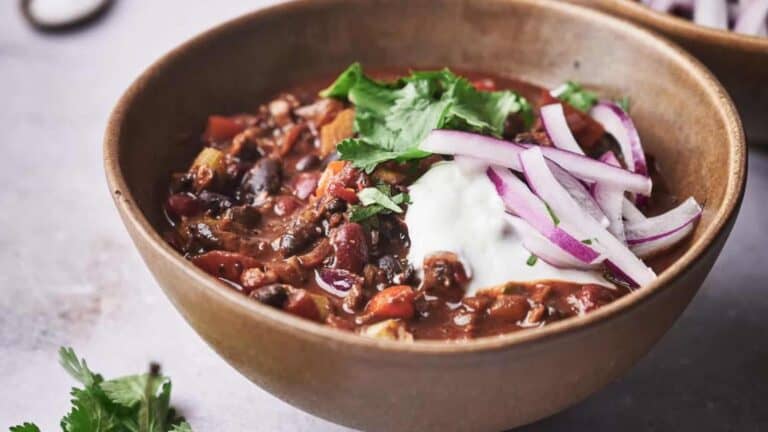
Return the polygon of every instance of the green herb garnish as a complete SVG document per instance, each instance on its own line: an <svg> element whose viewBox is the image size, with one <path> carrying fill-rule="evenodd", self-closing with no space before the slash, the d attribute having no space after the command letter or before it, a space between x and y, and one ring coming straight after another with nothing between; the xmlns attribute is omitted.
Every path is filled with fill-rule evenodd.
<svg viewBox="0 0 768 432"><path fill-rule="evenodd" d="M630 100L629 96L624 96L616 100L616 103L626 112L628 112L630 108Z"/></svg>
<svg viewBox="0 0 768 432"><path fill-rule="evenodd" d="M401 205L410 204L410 199L407 193L400 193L393 196L391 192L391 188L387 185L377 185L379 186L366 188L358 192L357 195L362 205L355 205L350 207L350 220L354 222L359 222L370 218L378 214L399 213L403 212Z"/></svg>
<svg viewBox="0 0 768 432"><path fill-rule="evenodd" d="M555 226L558 226L560 222L559 218L557 216L551 208L547 203L545 203L545 207Z"/></svg>
<svg viewBox="0 0 768 432"><path fill-rule="evenodd" d="M596 94L583 88L580 84L572 81L568 81L558 88L556 97L577 109L583 112L587 112L597 103L598 99Z"/></svg>
<svg viewBox="0 0 768 432"><path fill-rule="evenodd" d="M419 149L419 145L431 130L444 128L465 130L497 136L501 136L507 117L512 113L519 113L528 126L533 122L533 112L528 102L516 93L509 91L482 92L475 89L469 81L456 75L449 70L413 72L408 76L393 82L380 82L367 77L359 64L355 63L342 73L332 85L319 94L324 97L347 99L356 106L354 127L357 137L344 140L336 146L341 159L351 161L353 165L370 173L378 164L390 160L403 161L427 157L429 153Z"/></svg>
<svg viewBox="0 0 768 432"><path fill-rule="evenodd" d="M192 432L190 425L170 407L171 385L170 379L159 374L159 366L152 365L148 374L133 375L105 381L102 376L90 370L85 360L79 359L71 348L62 347L59 352L61 366L84 387L71 389L72 407L69 413L63 417L60 424L63 432ZM31 422L9 428L11 432L40 432L39 428Z"/></svg>
<svg viewBox="0 0 768 432"><path fill-rule="evenodd" d="M537 255L531 254L526 262L527 265L529 266L533 266L537 263L538 259Z"/></svg>
<svg viewBox="0 0 768 432"><path fill-rule="evenodd" d="M590 245L592 244L592 240L590 239L585 239L581 241L583 244Z"/></svg>

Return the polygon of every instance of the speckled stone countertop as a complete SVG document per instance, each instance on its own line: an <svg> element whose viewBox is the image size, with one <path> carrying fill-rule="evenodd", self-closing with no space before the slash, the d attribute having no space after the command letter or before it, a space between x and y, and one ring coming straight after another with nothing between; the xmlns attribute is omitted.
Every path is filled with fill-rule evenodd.
<svg viewBox="0 0 768 432"><path fill-rule="evenodd" d="M270 2L182 0L120 0L104 19L84 31L53 37L34 32L21 20L16 1L0 1L0 145L3 163L0 172L0 421L0 430L26 420L34 420L46 431L58 430L58 420L69 408L67 392L73 381L56 365L56 349L61 345L72 345L96 369L111 377L141 371L151 359L159 361L174 380L174 400L198 431L338 431L347 430L294 409L248 382L213 353L181 318L155 284L134 249L115 212L104 181L101 158L101 139L109 112L122 91L152 61L187 38L215 24ZM644 431L765 431L768 427L768 231L763 224L768 214L768 155L754 151L750 154L749 178L743 210L725 250L697 297L667 336L627 376L581 404L524 430L548 431L599 430Z"/></svg>

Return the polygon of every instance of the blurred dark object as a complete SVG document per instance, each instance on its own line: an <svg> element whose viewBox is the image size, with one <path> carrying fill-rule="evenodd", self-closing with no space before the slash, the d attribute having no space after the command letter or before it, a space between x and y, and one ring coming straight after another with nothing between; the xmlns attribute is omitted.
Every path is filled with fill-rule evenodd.
<svg viewBox="0 0 768 432"><path fill-rule="evenodd" d="M72 31L82 28L104 16L113 4L115 0L20 0L20 10L25 19L35 28L40 31L54 33Z"/></svg>

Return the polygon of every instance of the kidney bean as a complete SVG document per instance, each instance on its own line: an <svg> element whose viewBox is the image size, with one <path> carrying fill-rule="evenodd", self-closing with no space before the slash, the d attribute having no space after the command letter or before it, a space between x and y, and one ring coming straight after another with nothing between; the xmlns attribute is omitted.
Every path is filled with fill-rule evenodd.
<svg viewBox="0 0 768 432"><path fill-rule="evenodd" d="M191 195L182 193L179 193L169 196L166 205L167 211L172 215L177 217L184 216L192 216L198 214L202 209L201 203L199 202L197 198Z"/></svg>
<svg viewBox="0 0 768 432"><path fill-rule="evenodd" d="M320 162L319 157L314 154L309 154L304 156L297 161L295 165L295 169L300 172L304 172L319 166Z"/></svg>
<svg viewBox="0 0 768 432"><path fill-rule="evenodd" d="M246 192L257 193L262 191L271 194L275 194L280 190L282 179L282 166L280 162L271 158L262 158L245 174L242 181L242 185Z"/></svg>
<svg viewBox="0 0 768 432"><path fill-rule="evenodd" d="M360 274L368 260L369 252L365 232L361 225L354 223L347 223L342 225L333 231L331 237L331 241L335 254L334 267L344 269L355 273Z"/></svg>
<svg viewBox="0 0 768 432"><path fill-rule="evenodd" d="M317 304L308 292L302 289L296 289L289 294L287 300L282 309L287 312L303 318L319 322L321 319L321 315Z"/></svg>
<svg viewBox="0 0 768 432"><path fill-rule="evenodd" d="M320 173L314 172L312 173L301 173L297 175L293 182L294 195L301 200L307 199L315 190L317 186Z"/></svg>

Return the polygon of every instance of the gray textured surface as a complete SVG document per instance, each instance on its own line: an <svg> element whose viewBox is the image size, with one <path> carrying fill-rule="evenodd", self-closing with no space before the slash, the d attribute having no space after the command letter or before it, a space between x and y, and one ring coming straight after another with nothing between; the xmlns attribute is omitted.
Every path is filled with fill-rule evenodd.
<svg viewBox="0 0 768 432"><path fill-rule="evenodd" d="M60 344L72 345L98 369L110 376L140 371L150 359L160 361L174 380L175 399L198 431L335 431L344 429L298 411L252 385L225 364L186 325L153 282L122 228L104 185L101 160L101 138L109 110L128 83L154 59L188 37L216 23L268 2L202 1L120 1L106 19L86 31L51 38L33 32L20 21L15 1L0 1L0 118L3 167L0 171L0 355L0 429L24 420L35 420L46 430L56 430L59 417L68 409L67 392L72 382L57 366L54 353ZM628 376L578 406L527 429L554 431L585 430L654 430L749 431L768 430L768 318L768 297L764 280L768 273L768 232L762 224L768 209L768 156L752 152L747 195L742 214L722 256L697 298L669 334Z"/></svg>

